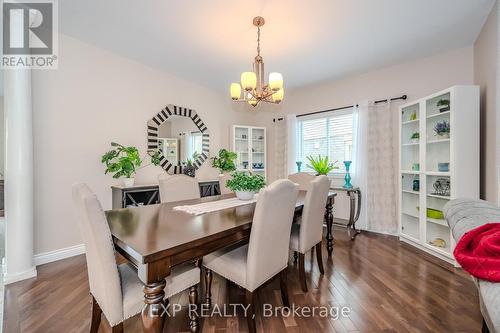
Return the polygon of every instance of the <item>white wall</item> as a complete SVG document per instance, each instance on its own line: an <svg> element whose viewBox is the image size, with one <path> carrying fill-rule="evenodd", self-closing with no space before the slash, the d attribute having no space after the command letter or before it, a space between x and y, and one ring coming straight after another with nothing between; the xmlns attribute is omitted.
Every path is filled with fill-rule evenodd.
<svg viewBox="0 0 500 333"><path fill-rule="evenodd" d="M498 3L496 3L474 45L474 83L480 85L481 97L481 188L481 197L491 202L497 203L498 199L498 160L500 156L497 156L500 145L498 141L499 136L497 125L499 120L497 114L497 103L500 102L497 98L498 91L497 78L499 56L498 49L499 28L498 11Z"/></svg>
<svg viewBox="0 0 500 333"><path fill-rule="evenodd" d="M174 104L195 109L209 128L211 135L211 155L215 154L220 147L227 147L229 143L229 129L231 124L248 122L248 110L232 110L230 99L209 89L174 77L168 74L84 43L61 34L59 41L60 53L59 70L33 71L33 87L35 174L35 255L46 252L76 245L82 242L75 218L71 196L71 185L76 182L86 182L97 194L105 209L111 208L111 194L110 185L120 183L104 173L104 168L100 161L101 155L109 149L109 142L114 141L127 145L136 145L144 154L146 145L146 122L167 104ZM157 175L163 171L157 167L149 167L138 172L136 180L139 184L156 182ZM215 176L219 173L205 164L197 175L203 179Z"/></svg>

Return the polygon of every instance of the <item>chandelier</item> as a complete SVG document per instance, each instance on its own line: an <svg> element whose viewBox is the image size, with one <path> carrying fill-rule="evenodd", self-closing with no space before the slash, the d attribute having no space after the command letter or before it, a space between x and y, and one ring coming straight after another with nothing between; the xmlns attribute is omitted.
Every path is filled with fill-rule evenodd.
<svg viewBox="0 0 500 333"><path fill-rule="evenodd" d="M246 102L255 107L260 101L277 104L283 100L284 95L283 82L283 78L281 74L276 72L271 72L269 75L269 83L265 85L265 76L263 59L260 54L260 28L266 23L263 17L258 16L253 19L253 25L257 27L257 52L252 72L243 72L241 75L241 85L238 83L232 83L230 87L231 98L235 101ZM242 94L242 87L243 89L243 97Z"/></svg>

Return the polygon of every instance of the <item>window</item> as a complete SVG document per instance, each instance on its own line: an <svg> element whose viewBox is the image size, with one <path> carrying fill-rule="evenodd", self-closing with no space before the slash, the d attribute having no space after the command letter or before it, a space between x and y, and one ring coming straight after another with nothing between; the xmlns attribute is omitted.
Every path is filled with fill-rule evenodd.
<svg viewBox="0 0 500 333"><path fill-rule="evenodd" d="M328 117L310 119L312 118L302 120L298 117L297 126L297 161L302 161L302 170L306 172L313 172L315 171L307 167L308 161L306 156L328 156L330 161L338 161L337 165L340 169L336 169L331 173L345 173L345 168L343 161L348 160L352 160L352 139L353 118L352 109L345 111L339 111L331 113Z"/></svg>
<svg viewBox="0 0 500 333"><path fill-rule="evenodd" d="M193 153L201 154L202 152L202 133L200 132L193 132L192 135L192 146L191 148Z"/></svg>

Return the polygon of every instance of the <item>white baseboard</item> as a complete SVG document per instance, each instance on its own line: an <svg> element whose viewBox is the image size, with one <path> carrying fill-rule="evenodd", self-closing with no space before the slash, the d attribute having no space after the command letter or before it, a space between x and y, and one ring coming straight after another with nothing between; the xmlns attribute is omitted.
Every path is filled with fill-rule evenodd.
<svg viewBox="0 0 500 333"><path fill-rule="evenodd" d="M4 283L5 285L23 280L31 278L38 276L37 275L36 267L34 265L33 267L25 271L18 273L13 274L9 274L5 273L4 276Z"/></svg>
<svg viewBox="0 0 500 333"><path fill-rule="evenodd" d="M77 245L52 251L47 252L38 254L33 257L34 264L37 266L48 263L71 257L85 253L85 246L86 245L82 244Z"/></svg>

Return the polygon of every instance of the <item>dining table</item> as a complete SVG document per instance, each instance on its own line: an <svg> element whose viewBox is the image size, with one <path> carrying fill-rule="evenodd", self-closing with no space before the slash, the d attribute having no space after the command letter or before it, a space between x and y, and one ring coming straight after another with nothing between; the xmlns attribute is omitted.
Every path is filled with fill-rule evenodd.
<svg viewBox="0 0 500 333"><path fill-rule="evenodd" d="M138 276L144 285L143 289L145 306L142 311L142 323L144 332L162 332L165 319L163 312L165 305L164 297L165 279L170 275L172 268L183 263L201 260L203 256L229 246L248 242L256 203L255 202L198 215L194 215L174 208L178 206L192 205L225 199L234 198L235 194L227 194L218 196L206 197L198 199L128 208L114 209L105 212L116 251L128 260L131 264L137 268ZM332 233L333 217L333 208L336 192L330 190L325 207L326 241L328 256L331 257L333 250L333 237ZM303 208L306 191L299 191L296 206L296 214L300 214Z"/></svg>

